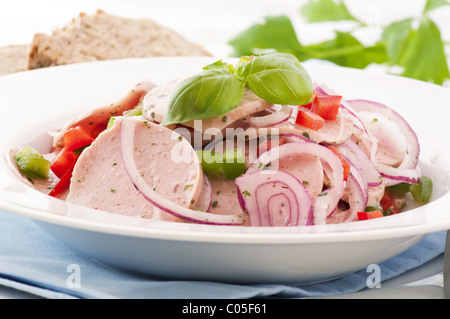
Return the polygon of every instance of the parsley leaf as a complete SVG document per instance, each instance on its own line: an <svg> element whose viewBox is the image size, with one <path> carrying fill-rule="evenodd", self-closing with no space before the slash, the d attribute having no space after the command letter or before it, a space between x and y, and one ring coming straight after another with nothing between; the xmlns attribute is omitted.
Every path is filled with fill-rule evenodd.
<svg viewBox="0 0 450 319"><path fill-rule="evenodd" d="M234 56L241 56L257 54L261 51L272 49L277 51L291 53L295 55L302 50L302 46L298 40L296 33L290 19L286 16L283 15L279 16L266 17L264 23L256 24L239 34L228 43L235 49Z"/></svg>
<svg viewBox="0 0 450 319"><path fill-rule="evenodd" d="M413 18L409 18L403 20L392 23L385 28L381 36L383 42L386 48L386 52L389 58L392 65L399 63L402 55L407 48L412 36L413 31L412 26Z"/></svg>
<svg viewBox="0 0 450 319"><path fill-rule="evenodd" d="M450 78L450 75L443 43L441 39L441 35L439 30L435 23L428 17L424 16L421 20L419 28L413 32L409 43L407 49L404 53L399 62L400 66L404 67L403 76L414 78L420 80L433 82L437 84L442 85L445 80Z"/></svg>
<svg viewBox="0 0 450 319"><path fill-rule="evenodd" d="M305 47L305 50L310 58L321 59L330 61L338 65L355 68L365 68L371 63L383 63L388 61L384 45L380 42L372 46L365 46L358 40L348 32L340 32L338 31L333 39L325 41L321 43L312 45Z"/></svg>
<svg viewBox="0 0 450 319"><path fill-rule="evenodd" d="M424 13L427 13L442 6L446 5L450 5L450 1L449 3L447 0L428 0L426 3L424 10Z"/></svg>
<svg viewBox="0 0 450 319"><path fill-rule="evenodd" d="M306 18L308 22L338 21L343 20L352 20L357 21L357 19L352 16L345 5L341 0L337 1L329 0L313 0L315 1L310 1L301 7L301 14Z"/></svg>
<svg viewBox="0 0 450 319"><path fill-rule="evenodd" d="M255 25L244 31L228 43L236 49L236 55L255 55L267 50L292 53L301 61L305 61L309 59L321 59L330 61L341 66L362 69L373 63L401 67L403 76L436 83L442 85L446 79L450 79L449 68L440 30L429 16L430 12L440 7L450 5L450 0L427 0L422 14L418 17L413 17L393 22L385 27L380 37L374 44L364 45L350 32L337 31L332 39L306 46L301 44L291 21L287 16L267 17L264 23ZM325 22L347 20L356 22L356 26L353 31L364 28L368 26L353 16L349 11L342 0L310 0L300 8L301 15L309 22ZM418 27L414 27L417 21Z"/></svg>

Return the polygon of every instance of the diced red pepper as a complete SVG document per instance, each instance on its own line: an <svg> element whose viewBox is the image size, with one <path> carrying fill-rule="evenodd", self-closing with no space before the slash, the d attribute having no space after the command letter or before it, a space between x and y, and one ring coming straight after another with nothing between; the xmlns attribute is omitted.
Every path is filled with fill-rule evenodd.
<svg viewBox="0 0 450 319"><path fill-rule="evenodd" d="M350 165L349 163L336 148L335 146L331 145L327 147L340 159L344 172L344 180L348 180L347 179L350 173Z"/></svg>
<svg viewBox="0 0 450 319"><path fill-rule="evenodd" d="M61 178L58 182L50 192L49 195L55 197L63 192L67 189L69 188L75 162L71 165L71 166Z"/></svg>
<svg viewBox="0 0 450 319"><path fill-rule="evenodd" d="M315 113L308 109L303 106L299 106L296 121L296 123L303 126L314 130L318 130L324 126L325 122L325 120L321 117Z"/></svg>
<svg viewBox="0 0 450 319"><path fill-rule="evenodd" d="M78 155L74 154L76 153L72 151L66 151L66 149L63 149L58 155L51 165L50 168L55 175L59 178L63 178L62 177L74 164L78 158Z"/></svg>
<svg viewBox="0 0 450 319"><path fill-rule="evenodd" d="M384 216L382 212L379 210L374 210L376 211L362 212L357 212L358 220L367 220L382 217Z"/></svg>
<svg viewBox="0 0 450 319"><path fill-rule="evenodd" d="M340 104L341 102L342 96L332 95L320 95L316 94L314 98L313 102L311 106L311 111L317 114L326 120L335 120L339 111Z"/></svg>
<svg viewBox="0 0 450 319"><path fill-rule="evenodd" d="M81 127L77 126L68 130L64 135L64 140L65 150L68 151L72 151L83 148L84 147L89 145L94 141L95 137L94 137Z"/></svg>
<svg viewBox="0 0 450 319"><path fill-rule="evenodd" d="M317 94L316 91L313 91L313 93L311 101L309 104L303 105L302 106L308 109L312 109L311 108L315 100L316 94Z"/></svg>
<svg viewBox="0 0 450 319"><path fill-rule="evenodd" d="M386 190L385 190L384 194L380 201L380 205L382 208L384 212L388 212L390 210L392 214L395 214L400 213L400 209L394 205L394 198L392 194Z"/></svg>

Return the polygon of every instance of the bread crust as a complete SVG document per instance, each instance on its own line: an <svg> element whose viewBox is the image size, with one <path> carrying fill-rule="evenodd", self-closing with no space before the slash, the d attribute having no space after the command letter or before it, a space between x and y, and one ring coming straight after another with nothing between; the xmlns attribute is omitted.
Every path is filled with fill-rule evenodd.
<svg viewBox="0 0 450 319"><path fill-rule="evenodd" d="M108 14L99 9L95 14L89 15L82 13L68 24L62 28L54 30L51 35L40 33L35 34L29 50L27 69L35 69L45 67L75 63L125 58L167 56L212 56L209 52L202 47L187 40L182 36L171 29L145 18L135 19L120 17Z"/></svg>

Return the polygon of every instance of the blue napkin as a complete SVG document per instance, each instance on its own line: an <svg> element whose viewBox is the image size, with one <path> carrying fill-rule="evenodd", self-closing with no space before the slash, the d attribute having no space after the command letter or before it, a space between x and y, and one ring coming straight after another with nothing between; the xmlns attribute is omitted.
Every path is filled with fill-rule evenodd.
<svg viewBox="0 0 450 319"><path fill-rule="evenodd" d="M216 282L165 280L143 275L121 271L86 256L58 241L45 232L30 219L0 210L0 285L11 287L45 298L110 299L223 299L274 298L297 298L327 296L357 292L367 287L367 279L369 274L366 269L338 279L324 283L304 286L295 286L272 284L241 285ZM416 245L403 253L380 264L381 283L422 265L443 253L445 245L445 231L428 235ZM79 280L74 277L77 270L79 266Z"/></svg>

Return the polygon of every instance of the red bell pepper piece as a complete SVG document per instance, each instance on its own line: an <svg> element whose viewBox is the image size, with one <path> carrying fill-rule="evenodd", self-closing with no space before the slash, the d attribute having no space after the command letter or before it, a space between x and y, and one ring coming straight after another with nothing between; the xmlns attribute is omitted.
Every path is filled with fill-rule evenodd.
<svg viewBox="0 0 450 319"><path fill-rule="evenodd" d="M75 150L80 149L89 145L94 141L95 137L94 137L81 127L77 126L68 130L64 135L64 140L65 150L68 151L73 151Z"/></svg>
<svg viewBox="0 0 450 319"><path fill-rule="evenodd" d="M394 205L394 198L392 194L386 190L385 190L384 194L380 201L380 205L382 208L384 212L390 212L391 214L395 214L400 213L400 209Z"/></svg>
<svg viewBox="0 0 450 319"><path fill-rule="evenodd" d="M60 178L72 167L77 160L78 159L78 155L74 154L76 153L72 151L66 151L66 149L63 149L56 158L51 165L50 168L55 175Z"/></svg>
<svg viewBox="0 0 450 319"><path fill-rule="evenodd" d="M71 166L61 178L58 182L53 188L50 192L49 195L55 197L63 192L67 189L69 188L75 162L73 162Z"/></svg>
<svg viewBox="0 0 450 319"><path fill-rule="evenodd" d="M342 96L332 95L318 95L316 94L312 103L310 110L315 113L321 117L326 120L335 120L339 111L340 104L341 102Z"/></svg>
<svg viewBox="0 0 450 319"><path fill-rule="evenodd" d="M379 210L374 210L376 211L362 212L357 212L358 220L367 220L382 217L384 216L382 212Z"/></svg>
<svg viewBox="0 0 450 319"><path fill-rule="evenodd" d="M318 130L324 126L325 122L325 120L321 117L315 113L308 109L303 106L299 106L296 121L296 123L303 126L314 130Z"/></svg>
<svg viewBox="0 0 450 319"><path fill-rule="evenodd" d="M350 165L349 163L335 147L336 146L331 145L327 147L340 159L344 172L344 180L348 180L347 179L350 173Z"/></svg>

